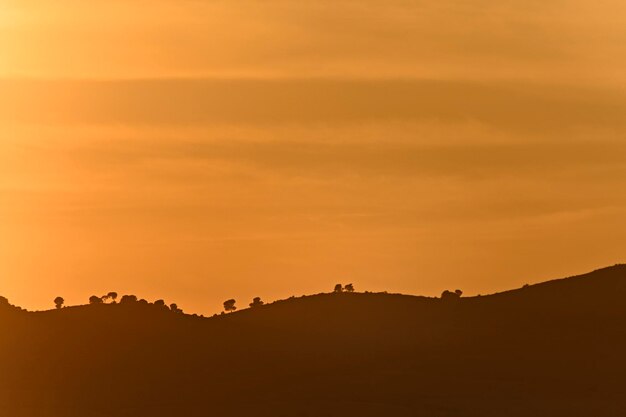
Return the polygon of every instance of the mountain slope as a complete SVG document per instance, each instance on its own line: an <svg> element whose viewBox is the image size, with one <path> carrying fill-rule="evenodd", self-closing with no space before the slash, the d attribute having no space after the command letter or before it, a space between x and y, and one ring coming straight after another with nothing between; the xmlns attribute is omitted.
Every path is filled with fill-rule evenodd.
<svg viewBox="0 0 626 417"><path fill-rule="evenodd" d="M105 305L74 307L39 313L28 313L0 307L0 415L13 417L206 416L218 415L299 416L613 416L626 414L626 400L622 395L626 387L626 266L618 265L580 276L557 280L493 295L452 300L385 294L324 294L288 300L209 319L176 314L152 305Z"/></svg>

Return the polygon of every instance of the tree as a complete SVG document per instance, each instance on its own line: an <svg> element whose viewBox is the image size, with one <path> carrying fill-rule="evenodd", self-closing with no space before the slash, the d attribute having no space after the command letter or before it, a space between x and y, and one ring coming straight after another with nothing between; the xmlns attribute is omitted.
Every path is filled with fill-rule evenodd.
<svg viewBox="0 0 626 417"><path fill-rule="evenodd" d="M2 296L0 296L0 306L4 306L9 305L9 302L7 298Z"/></svg>
<svg viewBox="0 0 626 417"><path fill-rule="evenodd" d="M343 288L342 284L336 284L334 288L334 293L339 293L343 292Z"/></svg>
<svg viewBox="0 0 626 417"><path fill-rule="evenodd" d="M121 297L120 304L125 304L136 303L137 301L137 297L134 295L125 295Z"/></svg>
<svg viewBox="0 0 626 417"><path fill-rule="evenodd" d="M167 308L166 304L165 304L164 300L160 299L158 301L157 299L154 303L155 306L163 308Z"/></svg>
<svg viewBox="0 0 626 417"><path fill-rule="evenodd" d="M173 312L178 313L183 313L183 310L178 307L176 303L172 303L170 306L170 310Z"/></svg>
<svg viewBox="0 0 626 417"><path fill-rule="evenodd" d="M264 305L264 303L261 299L260 297L255 297L253 300L249 305L251 308L258 307Z"/></svg>
<svg viewBox="0 0 626 417"><path fill-rule="evenodd" d="M103 303L103 302L102 298L95 295L92 295L89 299L89 304L99 304Z"/></svg>
<svg viewBox="0 0 626 417"><path fill-rule="evenodd" d="M63 298L59 296L54 299L54 302L56 309L60 309L62 308L64 303L64 299Z"/></svg>
<svg viewBox="0 0 626 417"><path fill-rule="evenodd" d="M109 292L106 296L106 298L111 300L114 304L115 303L118 296L118 293L116 292Z"/></svg>
<svg viewBox="0 0 626 417"><path fill-rule="evenodd" d="M354 292L354 288L352 283L345 285L344 290L347 292Z"/></svg>
<svg viewBox="0 0 626 417"><path fill-rule="evenodd" d="M448 300L452 301L453 300L457 300L461 297L462 293L462 291L457 289L454 293L448 290L446 290L442 293L441 298L443 300Z"/></svg>
<svg viewBox="0 0 626 417"><path fill-rule="evenodd" d="M234 299L229 299L223 303L224 307L224 310L227 312L231 312L236 310L238 308L235 306L236 300Z"/></svg>

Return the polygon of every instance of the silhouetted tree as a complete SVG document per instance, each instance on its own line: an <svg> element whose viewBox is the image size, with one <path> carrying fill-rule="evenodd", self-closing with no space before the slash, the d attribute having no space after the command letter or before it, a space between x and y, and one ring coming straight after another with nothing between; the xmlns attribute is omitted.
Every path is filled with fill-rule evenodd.
<svg viewBox="0 0 626 417"><path fill-rule="evenodd" d="M59 296L54 299L54 302L56 309L60 309L62 308L64 303L64 299L63 298Z"/></svg>
<svg viewBox="0 0 626 417"><path fill-rule="evenodd" d="M340 293L343 292L343 288L342 284L336 284L334 288L334 292L336 293Z"/></svg>
<svg viewBox="0 0 626 417"><path fill-rule="evenodd" d="M163 308L168 308L165 303L164 300L160 299L154 302L154 305Z"/></svg>
<svg viewBox="0 0 626 417"><path fill-rule="evenodd" d="M236 300L234 299L229 299L223 303L224 309L227 312L231 312L236 310L238 308L235 306Z"/></svg>
<svg viewBox="0 0 626 417"><path fill-rule="evenodd" d="M2 296L0 296L0 306L9 305L9 302L7 298Z"/></svg>
<svg viewBox="0 0 626 417"><path fill-rule="evenodd" d="M125 295L121 297L120 304L125 304L136 303L137 301L137 297L134 295Z"/></svg>
<svg viewBox="0 0 626 417"><path fill-rule="evenodd" d="M178 313L183 313L183 310L178 307L176 303L172 303L170 306L170 310L173 312Z"/></svg>
<svg viewBox="0 0 626 417"><path fill-rule="evenodd" d="M260 297L255 297L253 300L249 305L251 308L258 307L264 305L264 303L261 299Z"/></svg>
<svg viewBox="0 0 626 417"><path fill-rule="evenodd" d="M103 297L102 297L104 302L106 300L111 300L113 304L114 303L115 303L118 296L117 292L109 292L108 294Z"/></svg>
<svg viewBox="0 0 626 417"><path fill-rule="evenodd" d="M352 283L345 285L344 290L347 292L354 292L354 288Z"/></svg>
<svg viewBox="0 0 626 417"><path fill-rule="evenodd" d="M103 302L102 298L95 295L92 295L89 299L89 304L100 304Z"/></svg>
<svg viewBox="0 0 626 417"><path fill-rule="evenodd" d="M458 300L461 296L462 295L462 291L457 289L454 293L448 290L446 290L442 293L441 298L443 300Z"/></svg>

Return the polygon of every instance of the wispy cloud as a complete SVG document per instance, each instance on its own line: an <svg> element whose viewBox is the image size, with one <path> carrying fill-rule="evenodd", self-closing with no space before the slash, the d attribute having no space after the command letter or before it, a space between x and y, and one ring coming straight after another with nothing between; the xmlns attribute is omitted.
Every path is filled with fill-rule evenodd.
<svg viewBox="0 0 626 417"><path fill-rule="evenodd" d="M419 145L382 139L378 142L360 143L286 141L188 140L170 140L94 142L73 148L69 153L76 165L104 169L119 166L146 165L160 161L169 161L175 165L204 164L209 174L211 165L230 164L238 170L253 169L272 174L305 177L363 176L367 177L402 176L429 177L438 176L474 179L513 176L524 178L543 178L547 176L578 175L583 182L585 175L592 175L596 181L601 176L623 179L626 171L626 144L621 142L595 141L564 141L529 143L494 144Z"/></svg>
<svg viewBox="0 0 626 417"><path fill-rule="evenodd" d="M369 121L442 121L448 123L471 121L504 129L532 132L592 126L623 128L626 124L626 93L609 89L516 82L473 83L469 82L406 80L331 80L325 79L291 80L214 80L204 79L105 81L33 81L5 80L0 83L3 93L0 103L0 117L4 121L40 123L170 125L234 124L238 125L313 124L323 125Z"/></svg>

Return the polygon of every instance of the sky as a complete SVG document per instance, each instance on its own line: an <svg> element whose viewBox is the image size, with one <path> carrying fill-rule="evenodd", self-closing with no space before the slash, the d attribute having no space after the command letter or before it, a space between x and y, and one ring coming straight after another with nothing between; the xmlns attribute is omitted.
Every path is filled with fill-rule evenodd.
<svg viewBox="0 0 626 417"><path fill-rule="evenodd" d="M188 313L211 314L220 311L224 299L235 298L242 309L257 295L266 301L332 290L336 283L353 283L357 291L384 291L436 296L446 289L463 289L466 295L486 294L626 261L626 3L620 0L452 0L434 1L266 0L92 0L0 0L0 294L29 309L49 309L57 295L73 306L110 291L175 302Z"/></svg>

